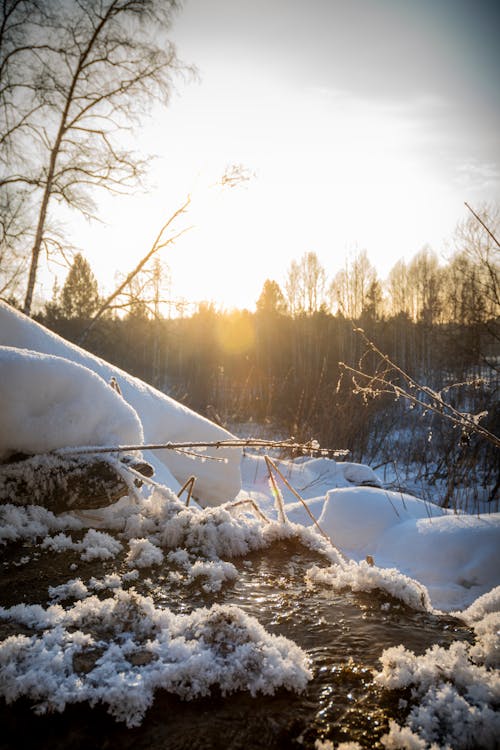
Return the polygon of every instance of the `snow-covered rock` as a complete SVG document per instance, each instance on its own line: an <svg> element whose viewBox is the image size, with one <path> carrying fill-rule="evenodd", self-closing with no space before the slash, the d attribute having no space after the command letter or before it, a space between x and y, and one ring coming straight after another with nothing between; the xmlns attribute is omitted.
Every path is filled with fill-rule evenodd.
<svg viewBox="0 0 500 750"><path fill-rule="evenodd" d="M4 303L0 301L0 345L56 356L86 368L101 378L106 385L113 376L118 383L124 398L140 418L145 444L163 444L169 442L205 441L210 442L232 438L230 433L150 386L99 358L68 342ZM236 449L217 449L216 456L226 462L194 460L186 455L172 450L160 450L144 453L145 457L155 467L156 479L177 490L189 476L196 475L195 494L204 505L215 505L233 499L241 487L240 464L241 452ZM84 437L73 432L70 436L73 443L82 444ZM11 389L0 380L0 388L8 400ZM127 431L115 442L126 444L130 435ZM84 424L88 417L80 409L80 418ZM96 441L102 445L104 437ZM31 394L26 393L27 399L32 399Z"/></svg>
<svg viewBox="0 0 500 750"><path fill-rule="evenodd" d="M15 348L0 346L0 460L6 460L11 453L19 452L28 454L45 453L63 447L88 445L137 444L143 442L143 432L141 422L135 410L100 377L86 367L56 356Z"/></svg>

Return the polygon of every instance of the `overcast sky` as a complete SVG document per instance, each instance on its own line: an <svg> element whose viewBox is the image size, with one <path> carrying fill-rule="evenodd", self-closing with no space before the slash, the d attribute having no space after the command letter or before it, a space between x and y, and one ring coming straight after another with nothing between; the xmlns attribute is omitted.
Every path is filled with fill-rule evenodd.
<svg viewBox="0 0 500 750"><path fill-rule="evenodd" d="M167 252L174 284L173 293L191 299L214 300L218 305L252 307L267 276L283 284L290 261L313 249L331 277L354 251L365 248L383 278L399 257L409 258L428 242L441 256L446 254L455 224L468 216L463 201L500 203L500 3L481 0L199 0L187 0L174 22L171 35L183 60L198 66L198 82L179 81L170 105L142 130L141 145L159 157L152 168L153 189L147 198L106 206L107 227L84 235L84 248L100 280L118 267L126 271L148 246L165 213L178 206L187 192L193 193L193 205L187 220L197 226ZM220 193L209 187L230 163L241 163L254 174L247 186ZM108 270L101 264L105 245Z"/></svg>

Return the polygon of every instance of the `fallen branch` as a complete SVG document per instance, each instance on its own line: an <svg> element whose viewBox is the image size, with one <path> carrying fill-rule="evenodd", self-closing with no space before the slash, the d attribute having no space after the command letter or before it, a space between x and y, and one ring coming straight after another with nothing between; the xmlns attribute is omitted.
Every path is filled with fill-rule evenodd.
<svg viewBox="0 0 500 750"><path fill-rule="evenodd" d="M294 455L318 455L331 458L344 458L349 454L349 450L342 450L321 448L315 440L305 443L297 443L291 438L287 440L279 441L259 439L240 439L239 438L216 441L207 441L171 442L148 444L97 446L77 446L57 449L52 452L58 455L73 454L78 455L150 450L172 450L180 452L189 451L189 455L219 461L225 460L215 457L203 455L193 452L199 449L213 448L217 449L254 447L252 448L281 449L289 451Z"/></svg>

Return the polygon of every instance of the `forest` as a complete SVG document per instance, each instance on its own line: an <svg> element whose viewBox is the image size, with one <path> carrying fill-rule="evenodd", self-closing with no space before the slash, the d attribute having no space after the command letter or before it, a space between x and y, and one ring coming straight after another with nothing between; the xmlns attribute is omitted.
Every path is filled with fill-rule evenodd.
<svg viewBox="0 0 500 750"><path fill-rule="evenodd" d="M398 261L385 281L381 281L363 250L330 280L313 251L290 263L283 289L274 280L266 279L254 310L221 310L209 303L199 303L192 311L163 299L161 278L165 271L157 260L127 286L115 303L95 318L102 305L97 281L85 257L77 253L64 283L37 314L36 319L54 331L151 384L237 434L292 436L301 441L316 440L325 448L350 450L351 460L366 462L389 474L396 485L426 494L437 493L442 504L451 506L468 487L472 500L498 501L500 468L495 437L500 432L499 381L500 353L498 250L488 231L496 231L495 213L472 216L456 229L456 251L444 265L430 248L424 248L410 262ZM443 413L442 402L459 414L470 415L470 426ZM477 434L473 424L479 424L487 436ZM433 399L443 399L437 409ZM419 399L411 399L413 388Z"/></svg>

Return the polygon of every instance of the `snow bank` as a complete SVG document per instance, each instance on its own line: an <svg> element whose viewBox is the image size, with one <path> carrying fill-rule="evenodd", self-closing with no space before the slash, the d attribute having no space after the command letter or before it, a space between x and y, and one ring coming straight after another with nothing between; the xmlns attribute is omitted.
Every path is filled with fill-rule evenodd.
<svg viewBox="0 0 500 750"><path fill-rule="evenodd" d="M142 425L135 410L120 397L103 379L87 368L63 358L15 348L0 346L0 460L6 460L11 453L19 452L28 454L43 453L67 446L119 444L137 444L143 441Z"/></svg>
<svg viewBox="0 0 500 750"><path fill-rule="evenodd" d="M87 368L108 383L111 377L116 378L125 400L137 413L142 424L144 440L148 443L225 440L232 437L227 431L141 381L63 339L4 303L0 301L0 345L18 348L60 357ZM204 504L212 505L232 499L241 488L240 465L241 452L236 449L217 449L216 457L226 459L227 463L194 461L187 456L170 450L157 451L145 455L148 461L154 465L158 481L171 483L172 475L176 478L173 489L178 489L190 475L196 475L195 493ZM85 415L79 412L79 419L86 419ZM124 439L112 442L124 444Z"/></svg>
<svg viewBox="0 0 500 750"><path fill-rule="evenodd" d="M394 568L390 569L373 566L364 561L359 562L349 561L348 563L336 564L326 568L312 566L307 573L307 580L312 583L325 585L338 592L347 589L357 592L370 592L374 590L384 591L415 610L432 611L432 606L427 589L417 581L404 575Z"/></svg>
<svg viewBox="0 0 500 750"><path fill-rule="evenodd" d="M152 703L156 689L164 689L187 700L209 694L212 687L218 686L223 695L240 690L271 695L280 687L302 691L311 677L306 655L296 644L283 637L271 635L254 619L235 606L215 606L197 609L188 615L175 615L168 609L156 608L152 599L118 589L112 597L100 600L95 596L87 597L66 609L57 604L45 609L36 605L19 605L10 609L0 609L0 619L13 620L37 631L32 635L11 636L0 644L0 692L9 703L25 695L37 702L37 712L63 711L68 703L88 701L92 705L103 702L114 717L130 726L137 726Z"/></svg>
<svg viewBox="0 0 500 750"><path fill-rule="evenodd" d="M374 546L383 533L394 526L411 519L435 517L444 515L447 511L406 494L382 490L371 487L353 487L345 489L334 489L327 492L324 507L318 522L329 535L334 543L340 546L350 556L359 556L364 557L368 554L374 554Z"/></svg>
<svg viewBox="0 0 500 750"><path fill-rule="evenodd" d="M500 583L500 513L478 516L458 515L408 495L368 487L363 488L337 489L328 492L319 524L339 549L356 560L362 560L369 554L380 569L396 569L404 576L408 576L424 585L428 592L433 608L446 611L463 609Z"/></svg>

